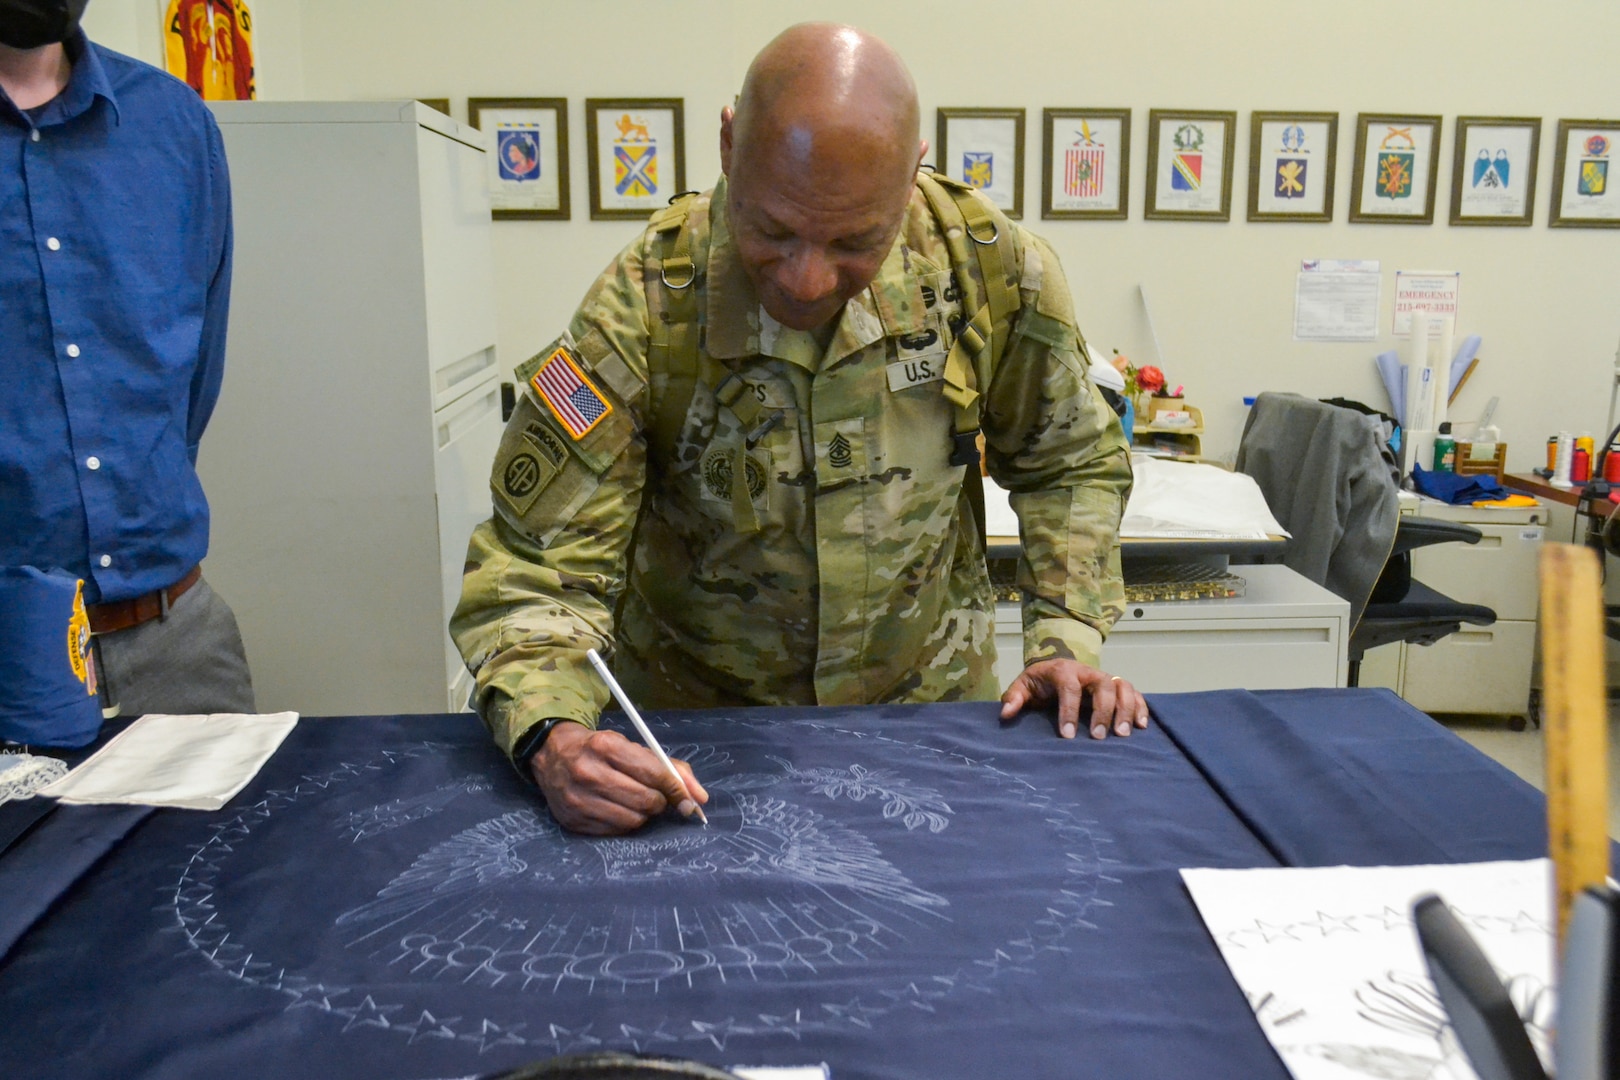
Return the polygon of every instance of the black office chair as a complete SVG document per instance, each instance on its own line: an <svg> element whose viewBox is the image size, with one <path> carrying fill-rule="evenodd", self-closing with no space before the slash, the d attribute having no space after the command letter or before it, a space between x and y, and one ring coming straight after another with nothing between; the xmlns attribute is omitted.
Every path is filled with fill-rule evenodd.
<svg viewBox="0 0 1620 1080"><path fill-rule="evenodd" d="M1481 531L1466 525L1398 514L1398 466L1377 417L1292 394L1264 393L1255 400L1241 439L1235 468L1255 478L1274 516L1292 536L1282 562L1351 604L1348 686L1358 686L1361 659L1370 648L1401 641L1427 646L1461 629L1463 624L1485 626L1496 622L1495 611L1485 606L1460 603L1411 578L1411 550L1440 542L1478 543Z"/></svg>

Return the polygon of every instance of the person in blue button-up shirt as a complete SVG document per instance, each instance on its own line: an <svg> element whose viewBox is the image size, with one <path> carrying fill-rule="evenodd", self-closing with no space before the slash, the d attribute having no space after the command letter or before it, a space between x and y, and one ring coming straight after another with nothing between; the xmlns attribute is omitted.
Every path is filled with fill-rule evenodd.
<svg viewBox="0 0 1620 1080"><path fill-rule="evenodd" d="M0 0L0 566L60 568L80 577L98 647L105 705L126 713L252 711L252 690L235 617L196 572L208 546L209 509L193 463L222 382L231 263L230 191L222 140L211 113L186 85L148 65L90 43L77 23L86 0Z"/></svg>

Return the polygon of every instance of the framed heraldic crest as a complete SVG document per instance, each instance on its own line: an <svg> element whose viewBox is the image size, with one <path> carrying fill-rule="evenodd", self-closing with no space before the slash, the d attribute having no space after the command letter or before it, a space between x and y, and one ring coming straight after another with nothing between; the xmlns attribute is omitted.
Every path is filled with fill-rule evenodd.
<svg viewBox="0 0 1620 1080"><path fill-rule="evenodd" d="M1617 158L1616 148L1620 145L1620 120L1559 120L1557 131L1549 226L1564 228L1620 228L1620 194L1616 190L1616 182L1620 182L1620 166L1611 165Z"/></svg>
<svg viewBox="0 0 1620 1080"><path fill-rule="evenodd" d="M1442 116L1433 115L1362 114L1358 114L1349 221L1353 223L1374 223L1427 225L1433 222Z"/></svg>
<svg viewBox="0 0 1620 1080"><path fill-rule="evenodd" d="M1047 109L1042 110L1042 217L1046 219L1122 220L1128 217L1130 133L1130 109Z"/></svg>
<svg viewBox="0 0 1620 1080"><path fill-rule="evenodd" d="M1234 156L1236 113L1231 111L1194 111L1153 109L1149 115L1146 219L1228 221L1230 217L1232 171Z"/></svg>
<svg viewBox="0 0 1620 1080"><path fill-rule="evenodd" d="M566 98L468 98L468 122L488 135L487 171L493 218L497 220L567 220L570 216Z"/></svg>
<svg viewBox="0 0 1620 1080"><path fill-rule="evenodd" d="M1532 224L1541 119L1535 118L1458 117L1455 122L1455 141L1449 223L1453 225L1528 226Z"/></svg>
<svg viewBox="0 0 1620 1080"><path fill-rule="evenodd" d="M624 98L620 99L587 99L585 113L590 191L590 215L593 220L626 219L643 220L686 189L683 108L682 98Z"/></svg>
<svg viewBox="0 0 1620 1080"><path fill-rule="evenodd" d="M1023 202L1024 109L940 108L937 112L936 160L940 171L957 181L980 190L1012 219L1021 219Z"/></svg>
<svg viewBox="0 0 1620 1080"><path fill-rule="evenodd" d="M1257 111L1251 114L1249 189L1247 220L1258 222L1303 222L1326 223L1333 220L1338 113Z"/></svg>

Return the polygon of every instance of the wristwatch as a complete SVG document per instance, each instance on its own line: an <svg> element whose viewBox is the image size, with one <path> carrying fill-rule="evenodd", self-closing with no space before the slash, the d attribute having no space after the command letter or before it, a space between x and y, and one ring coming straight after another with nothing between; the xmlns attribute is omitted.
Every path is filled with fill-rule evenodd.
<svg viewBox="0 0 1620 1080"><path fill-rule="evenodd" d="M524 777L532 780L531 760L540 750L553 730L559 725L578 722L567 718L553 717L544 720L528 729L515 746L512 755L513 764Z"/></svg>

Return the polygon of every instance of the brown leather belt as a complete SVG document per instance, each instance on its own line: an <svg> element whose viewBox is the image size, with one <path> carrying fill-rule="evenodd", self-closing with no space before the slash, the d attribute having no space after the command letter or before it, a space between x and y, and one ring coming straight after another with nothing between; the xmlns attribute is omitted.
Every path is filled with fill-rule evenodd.
<svg viewBox="0 0 1620 1080"><path fill-rule="evenodd" d="M193 586L201 577L200 566L195 566L171 587L126 600L90 605L86 608L92 632L96 634L108 634L134 627L164 615L173 602Z"/></svg>

